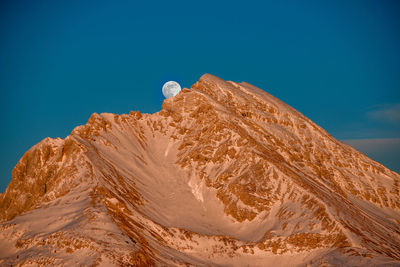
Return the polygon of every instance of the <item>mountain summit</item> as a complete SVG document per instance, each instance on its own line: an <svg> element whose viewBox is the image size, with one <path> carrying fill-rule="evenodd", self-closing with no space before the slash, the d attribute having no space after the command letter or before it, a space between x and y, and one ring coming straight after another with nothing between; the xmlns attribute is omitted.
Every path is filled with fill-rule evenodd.
<svg viewBox="0 0 400 267"><path fill-rule="evenodd" d="M189 89L184 89L176 96L165 100L160 111L153 114L130 113L120 115L105 113L92 115L86 125L76 127L66 139L45 139L27 151L13 170L11 182L0 198L0 265L119 266L306 266L364 266L368 265L400 266L400 175L386 168L347 145L340 142L299 112L262 90L247 83L236 83L205 74Z"/></svg>

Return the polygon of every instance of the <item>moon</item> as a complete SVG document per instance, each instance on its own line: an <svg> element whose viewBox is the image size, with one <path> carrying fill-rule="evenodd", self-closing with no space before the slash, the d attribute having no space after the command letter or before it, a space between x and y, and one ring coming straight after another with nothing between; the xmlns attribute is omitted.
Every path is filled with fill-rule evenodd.
<svg viewBox="0 0 400 267"><path fill-rule="evenodd" d="M177 82L173 81L169 81L165 83L162 88L162 92L165 97L166 98L173 97L177 95L181 90L181 86Z"/></svg>

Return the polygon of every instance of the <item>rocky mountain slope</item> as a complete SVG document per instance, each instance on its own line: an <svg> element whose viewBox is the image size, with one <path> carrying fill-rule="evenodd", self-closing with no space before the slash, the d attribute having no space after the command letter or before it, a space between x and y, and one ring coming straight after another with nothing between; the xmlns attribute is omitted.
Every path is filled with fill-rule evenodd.
<svg viewBox="0 0 400 267"><path fill-rule="evenodd" d="M335 139L299 112L267 93L247 83L228 82L206 73L189 89L184 89L179 95L165 100L160 112L152 114L93 114L86 125L76 127L66 139L47 138L27 151L12 172L12 180L5 192L0 195L0 266L30 266L34 265L85 266L303 266L368 266L372 265L400 266L400 208L399 175Z"/></svg>

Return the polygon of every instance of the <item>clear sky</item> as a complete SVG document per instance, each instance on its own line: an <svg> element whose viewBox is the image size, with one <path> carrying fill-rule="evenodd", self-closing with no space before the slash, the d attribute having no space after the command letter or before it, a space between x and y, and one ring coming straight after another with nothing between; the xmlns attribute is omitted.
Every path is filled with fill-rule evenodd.
<svg viewBox="0 0 400 267"><path fill-rule="evenodd" d="M25 151L47 136L65 138L74 127L85 123L93 112L127 113L131 110L152 113L159 110L163 100L161 85L168 80L176 80L184 87L190 87L203 73L210 73L227 80L246 81L267 91L300 111L340 140L349 139L362 150L396 171L400 172L400 2L383 0L369 1L238 1L33 1L1 0L0 5L0 156L0 191L4 191L11 178L11 171Z"/></svg>

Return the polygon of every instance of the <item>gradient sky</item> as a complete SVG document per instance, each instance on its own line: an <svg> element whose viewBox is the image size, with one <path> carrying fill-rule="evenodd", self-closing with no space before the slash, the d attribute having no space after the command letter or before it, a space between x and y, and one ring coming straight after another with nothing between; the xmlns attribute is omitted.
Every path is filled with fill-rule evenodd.
<svg viewBox="0 0 400 267"><path fill-rule="evenodd" d="M93 112L127 113L131 110L152 113L159 110L163 100L161 85L168 80L176 80L184 87L190 87L203 73L210 73L227 80L246 81L267 91L300 111L340 140L351 139L354 145L360 145L359 149L396 171L400 171L400 148L400 131L400 2L383 0L371 1L259 1L179 1L11 1L1 0L0 5L0 124L0 191L4 191L11 178L11 171L25 151L45 137L66 137L74 127L85 123ZM387 154L383 143L392 150Z"/></svg>

